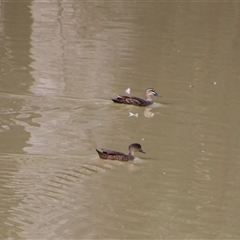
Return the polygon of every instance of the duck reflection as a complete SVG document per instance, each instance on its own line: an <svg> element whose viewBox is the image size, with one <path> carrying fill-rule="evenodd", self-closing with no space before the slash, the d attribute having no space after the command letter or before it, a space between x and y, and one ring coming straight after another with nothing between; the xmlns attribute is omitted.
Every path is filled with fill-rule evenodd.
<svg viewBox="0 0 240 240"><path fill-rule="evenodd" d="M136 111L136 107L129 105L127 105L118 109L116 110L120 112L125 112L127 110L129 118L137 118L141 116L141 113L137 112ZM159 107L159 105L155 105L150 107L145 107L144 110L142 109L137 111L141 111L143 110L143 113L144 117L148 118L152 118L156 115L154 114L156 113L152 112L152 109Z"/></svg>
<svg viewBox="0 0 240 240"><path fill-rule="evenodd" d="M146 107L144 110L144 115L146 118L150 118L154 117L155 113L150 111L153 109L149 107Z"/></svg>

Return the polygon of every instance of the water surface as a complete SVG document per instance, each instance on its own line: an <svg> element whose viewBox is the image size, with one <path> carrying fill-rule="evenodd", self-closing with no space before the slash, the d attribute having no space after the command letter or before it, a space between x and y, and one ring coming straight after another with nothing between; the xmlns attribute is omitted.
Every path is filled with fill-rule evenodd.
<svg viewBox="0 0 240 240"><path fill-rule="evenodd" d="M239 221L239 159L240 155L239 114L239 31L238 25L240 16L239 3L185 3L83 2L48 2L30 1L17 3L5 2L1 4L0 46L1 58L0 86L1 126L0 142L1 166L0 172L1 210L0 237L4 239L20 238L27 239L186 239L236 239L240 238ZM147 108L114 104L110 99L118 94L125 94L126 88L131 88L131 95L142 97L148 87L153 87L163 98L153 98L157 103ZM138 153L135 161L127 163L99 160L95 148L105 148L125 152L131 142L139 142L147 154ZM130 113L138 113L138 117L128 117Z"/></svg>

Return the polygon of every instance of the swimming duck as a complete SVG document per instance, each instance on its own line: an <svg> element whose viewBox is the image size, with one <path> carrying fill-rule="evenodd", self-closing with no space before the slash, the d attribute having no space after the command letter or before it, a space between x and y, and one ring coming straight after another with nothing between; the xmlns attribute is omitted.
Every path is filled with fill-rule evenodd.
<svg viewBox="0 0 240 240"><path fill-rule="evenodd" d="M102 149L102 151L101 151L97 149L96 150L98 154L101 159L106 159L113 160L126 161L133 160L134 158L134 153L137 152L146 153L146 152L142 150L141 145L137 143L134 143L129 146L129 152L130 153L126 154L119 152L110 150Z"/></svg>
<svg viewBox="0 0 240 240"><path fill-rule="evenodd" d="M150 88L149 87L146 91L146 98L145 100L137 97L131 96L117 95L117 97L112 99L112 101L116 103L129 104L139 106L147 106L153 104L153 100L152 100L151 96L156 96L161 97L154 89Z"/></svg>

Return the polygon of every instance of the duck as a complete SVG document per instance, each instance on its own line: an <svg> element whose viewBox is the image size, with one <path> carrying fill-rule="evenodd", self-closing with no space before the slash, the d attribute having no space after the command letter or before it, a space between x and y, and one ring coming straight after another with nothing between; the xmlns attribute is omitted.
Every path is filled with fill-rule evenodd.
<svg viewBox="0 0 240 240"><path fill-rule="evenodd" d="M122 161L129 161L134 159L134 153L136 152L140 152L145 154L146 152L144 151L139 143L131 143L133 144L129 145L129 152L130 153L126 154L120 152L104 149L98 150L97 148L96 150L98 154L101 159L115 160Z"/></svg>
<svg viewBox="0 0 240 240"><path fill-rule="evenodd" d="M146 99L144 99L132 96L117 95L117 97L112 99L111 100L116 103L127 104L138 106L148 106L154 103L151 97L152 96L162 97L152 88L148 88L145 95L146 97Z"/></svg>

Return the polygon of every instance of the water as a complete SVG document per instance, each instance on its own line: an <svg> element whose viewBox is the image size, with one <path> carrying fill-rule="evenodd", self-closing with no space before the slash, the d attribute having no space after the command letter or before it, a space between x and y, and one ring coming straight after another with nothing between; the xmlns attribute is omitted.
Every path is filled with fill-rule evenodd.
<svg viewBox="0 0 240 240"><path fill-rule="evenodd" d="M1 124L0 141L1 167L0 172L1 212L0 237L4 239L18 238L23 239L196 239L236 239L240 238L239 221L239 140L239 68L238 25L240 13L238 3L188 3L82 2L48 2L31 1L17 3L1 2L0 46L1 58L0 88ZM130 88L132 95L143 97L145 90L152 86L163 98L154 98L154 105L147 108L114 104L110 99ZM125 163L99 160L95 148L104 148L126 152L129 144L139 142L147 154L137 153L134 162ZM138 117L129 117L129 113L138 113Z"/></svg>

